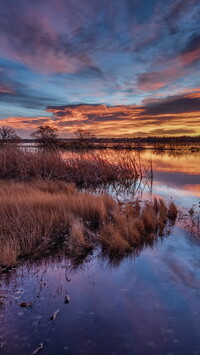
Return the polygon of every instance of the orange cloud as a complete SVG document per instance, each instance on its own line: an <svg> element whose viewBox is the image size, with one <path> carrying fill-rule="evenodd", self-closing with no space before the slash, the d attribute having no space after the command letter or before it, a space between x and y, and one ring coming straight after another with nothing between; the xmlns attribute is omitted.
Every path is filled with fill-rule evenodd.
<svg viewBox="0 0 200 355"><path fill-rule="evenodd" d="M59 131L61 135L70 137L80 127L84 128L93 132L99 137L117 137L126 136L126 137L155 135L160 136L164 136L196 135L200 134L200 91L190 91L185 94L158 100L153 99L147 100L141 105L133 105L125 106L123 105L110 107L105 105L90 105L88 104L56 106L49 106L46 110L48 114L44 117L9 117L0 121L0 125L8 125L19 131L25 137L38 126L43 124L54 125Z"/></svg>
<svg viewBox="0 0 200 355"><path fill-rule="evenodd" d="M47 117L38 117L34 118L30 117L8 117L8 118L0 120L0 127L4 126L8 126L11 127L16 130L18 134L24 138L27 138L31 132L32 132L40 125L54 125L54 123L51 118Z"/></svg>

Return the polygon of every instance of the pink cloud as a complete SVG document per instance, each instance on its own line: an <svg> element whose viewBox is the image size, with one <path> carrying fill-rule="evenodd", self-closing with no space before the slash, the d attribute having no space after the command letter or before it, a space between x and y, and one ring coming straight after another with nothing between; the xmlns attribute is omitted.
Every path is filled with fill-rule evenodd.
<svg viewBox="0 0 200 355"><path fill-rule="evenodd" d="M0 93L11 94L15 93L14 92L14 90L8 86L6 85L0 84Z"/></svg>
<svg viewBox="0 0 200 355"><path fill-rule="evenodd" d="M184 75L179 68L171 68L169 69L163 70L150 72L139 74L137 84L139 89L143 91L155 91L176 80Z"/></svg>

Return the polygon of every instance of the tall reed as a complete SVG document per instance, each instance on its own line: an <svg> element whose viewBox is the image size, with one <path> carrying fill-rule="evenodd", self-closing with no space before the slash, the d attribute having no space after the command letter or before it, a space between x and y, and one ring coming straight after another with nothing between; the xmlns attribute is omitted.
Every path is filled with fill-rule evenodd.
<svg viewBox="0 0 200 355"><path fill-rule="evenodd" d="M77 185L86 187L93 186L105 185L109 183L119 183L126 186L133 183L139 177L141 178L148 175L148 168L144 167L141 162L137 157L133 157L129 154L115 153L109 155L102 151L101 152L79 153L67 153L65 154L58 151L43 151L37 150L29 151L18 148L6 147L0 149L0 179L14 179L23 181L27 181L32 179L59 180L67 182L73 182Z"/></svg>

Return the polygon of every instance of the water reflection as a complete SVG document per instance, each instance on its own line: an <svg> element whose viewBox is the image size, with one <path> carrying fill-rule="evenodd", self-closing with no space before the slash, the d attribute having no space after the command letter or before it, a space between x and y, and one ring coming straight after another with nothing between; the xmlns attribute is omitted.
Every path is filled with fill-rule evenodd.
<svg viewBox="0 0 200 355"><path fill-rule="evenodd" d="M182 152L182 154L175 155L166 151L163 152L161 156L156 153L148 150L142 153L142 157L144 160L148 160L152 159L153 161L153 169L160 172L172 172L183 173L187 175L189 174L192 175L199 175L200 173L200 167L199 163L200 153L194 154L189 154Z"/></svg>
<svg viewBox="0 0 200 355"><path fill-rule="evenodd" d="M10 273L9 280L6 274L1 279L1 290L7 294L1 317L2 354L29 354L43 342L45 346L40 353L47 354L100 354L105 353L122 354L165 354L169 353L180 354L198 354L200 342L199 338L200 314L199 296L200 286L200 277L199 270L200 262L198 245L195 246L179 228L175 228L173 235L166 239L158 241L154 248L145 248L139 257L133 256L114 263L104 257L89 256L84 262L78 265L71 260L45 260L41 263L30 265L26 265ZM54 322L48 325L50 315L59 308L59 312ZM32 302L32 308L24 309L18 305L22 302ZM66 294L70 296L70 303L64 304Z"/></svg>
<svg viewBox="0 0 200 355"><path fill-rule="evenodd" d="M116 161L116 155L120 155L121 158L129 156L132 161L134 160L138 161L143 171L142 177L129 181L124 185L120 184L119 182L102 186L96 189L97 193L107 192L120 199L121 200L132 200L137 197L142 199L149 199L154 194L166 198L167 200L171 197L181 206L188 206L192 207L192 204L199 202L200 192L200 152L190 153L186 151L161 151L146 150L139 152L131 151L117 152L111 149L109 150L101 151L100 154L112 161ZM72 159L73 153L66 153L66 159L69 154ZM87 156L88 153L84 153L83 156ZM91 154L95 154L94 150Z"/></svg>
<svg viewBox="0 0 200 355"><path fill-rule="evenodd" d="M145 150L139 158L149 161L152 157L153 165L153 185L142 187L141 199L151 198L152 194L165 197L168 202L171 196L181 211L175 227L169 225L166 238L157 238L154 243L133 251L128 255L115 256L99 253L99 250L82 258L65 259L60 256L45 259L41 262L26 264L0 277L0 343L1 353L5 355L22 354L31 354L43 341L44 347L40 353L45 355L66 354L157 354L162 355L167 354L196 355L200 354L200 305L199 301L200 277L199 205L200 189L199 179L200 173L199 156L193 155L189 157L184 155L171 156L167 153L160 155ZM133 200L134 194L129 190L125 196L123 190L119 190L119 197ZM49 324L49 317L59 308L59 312L54 322ZM28 302L32 304L32 308L20 308L20 302ZM67 294L70 298L70 303L64 303ZM115 191L110 188L109 193Z"/></svg>
<svg viewBox="0 0 200 355"><path fill-rule="evenodd" d="M172 197L179 207L186 207L191 208L194 204L198 204L200 200L199 198L200 196L200 166L199 164L200 154L190 154L190 155L183 153L175 157L170 155L169 153L165 152L160 156L154 153L153 156L150 151L147 151L142 154L142 159L147 160L151 157L153 162L153 177L154 175L152 190L153 193L162 197L169 200Z"/></svg>

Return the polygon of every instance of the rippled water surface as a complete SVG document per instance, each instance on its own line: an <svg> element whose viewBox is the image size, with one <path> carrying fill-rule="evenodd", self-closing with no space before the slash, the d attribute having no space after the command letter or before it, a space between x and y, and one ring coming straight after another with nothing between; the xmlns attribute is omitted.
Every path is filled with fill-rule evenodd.
<svg viewBox="0 0 200 355"><path fill-rule="evenodd" d="M107 259L99 256L91 255L79 265L74 261L54 259L44 260L35 264L25 264L0 277L0 342L1 354L31 354L41 343L45 344L40 354L192 354L200 354L200 242L196 233L198 226L196 222L194 231L192 218L189 219L187 211L192 207L198 212L200 199L200 172L199 155L175 154L166 153L156 154L149 150L141 154L141 160L153 162L153 184L144 189L143 198L147 198L151 192L168 200L173 199L181 211L181 215L175 226L170 228L171 234L158 241L153 248L146 248L133 257L127 257L120 261ZM32 307L26 308L19 307L21 302L31 303ZM58 309L58 314L52 322L48 319Z"/></svg>

